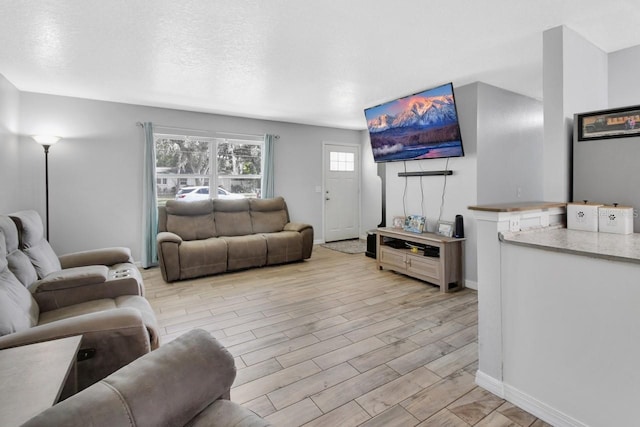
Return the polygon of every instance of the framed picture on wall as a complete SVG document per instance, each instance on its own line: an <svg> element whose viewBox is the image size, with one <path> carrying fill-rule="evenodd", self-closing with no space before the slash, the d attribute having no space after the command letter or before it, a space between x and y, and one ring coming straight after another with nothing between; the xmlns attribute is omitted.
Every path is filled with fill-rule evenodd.
<svg viewBox="0 0 640 427"><path fill-rule="evenodd" d="M628 137L640 136L640 105L628 107L590 112L577 115L577 140L582 141Z"/></svg>

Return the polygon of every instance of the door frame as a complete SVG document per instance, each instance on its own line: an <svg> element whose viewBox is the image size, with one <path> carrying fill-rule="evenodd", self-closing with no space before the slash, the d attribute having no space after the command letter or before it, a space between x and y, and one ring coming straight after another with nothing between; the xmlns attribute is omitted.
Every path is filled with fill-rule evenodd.
<svg viewBox="0 0 640 427"><path fill-rule="evenodd" d="M322 199L322 243L325 243L326 221L326 171L325 167L327 159L326 158L326 147L329 145L342 146L356 149L358 160L356 177L357 175L358 209L358 238L362 238L362 234L361 230L362 224L362 202L361 198L362 176L362 151L361 144L355 143L338 142L330 141L322 141L322 156L321 160L322 178L322 189L321 193Z"/></svg>

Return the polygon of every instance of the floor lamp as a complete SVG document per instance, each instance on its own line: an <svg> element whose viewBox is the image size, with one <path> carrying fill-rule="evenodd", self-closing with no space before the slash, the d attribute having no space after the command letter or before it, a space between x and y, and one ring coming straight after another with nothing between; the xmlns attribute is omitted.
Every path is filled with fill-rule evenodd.
<svg viewBox="0 0 640 427"><path fill-rule="evenodd" d="M56 143L61 139L60 137L43 135L34 135L32 138L39 144L43 146L45 155L45 174L46 208L46 213L45 217L46 225L46 236L47 242L49 239L49 194L48 171L48 154L50 146Z"/></svg>

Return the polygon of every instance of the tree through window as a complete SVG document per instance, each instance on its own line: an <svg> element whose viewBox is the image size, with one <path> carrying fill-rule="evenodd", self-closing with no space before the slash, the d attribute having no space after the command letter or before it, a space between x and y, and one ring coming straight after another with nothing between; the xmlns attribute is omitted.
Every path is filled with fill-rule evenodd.
<svg viewBox="0 0 640 427"><path fill-rule="evenodd" d="M158 204L163 205L169 200L177 198L183 200L199 200L211 197L226 198L248 198L261 196L261 191L263 164L263 141L257 137L253 139L229 139L182 135L154 134L156 153L156 175Z"/></svg>

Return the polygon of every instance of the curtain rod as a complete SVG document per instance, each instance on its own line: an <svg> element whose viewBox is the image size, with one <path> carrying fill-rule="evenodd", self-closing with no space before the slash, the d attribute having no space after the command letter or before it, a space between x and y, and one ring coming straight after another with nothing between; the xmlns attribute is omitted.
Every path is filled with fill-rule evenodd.
<svg viewBox="0 0 640 427"><path fill-rule="evenodd" d="M152 124L158 128L162 128L190 132L207 133L215 135L223 135L245 137L260 137L263 135L249 134L238 133L224 132L216 132L208 130L195 129L178 127L174 126L168 126L160 124ZM135 124L142 127L143 123L139 121ZM281 137L278 135L273 135L275 139L279 139Z"/></svg>

